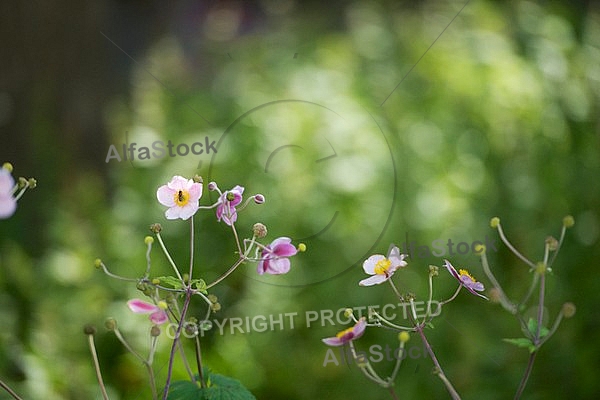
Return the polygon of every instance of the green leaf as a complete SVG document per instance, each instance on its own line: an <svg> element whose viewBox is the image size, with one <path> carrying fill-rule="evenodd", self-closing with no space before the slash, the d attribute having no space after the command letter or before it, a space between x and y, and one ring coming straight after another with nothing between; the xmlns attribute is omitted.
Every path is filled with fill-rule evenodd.
<svg viewBox="0 0 600 400"><path fill-rule="evenodd" d="M161 285L163 286L167 285L172 287L175 289L179 289L183 288L183 284L179 279L172 276L164 276L160 277L154 278L159 280Z"/></svg>
<svg viewBox="0 0 600 400"><path fill-rule="evenodd" d="M537 321L532 318L529 318L527 326L528 330L534 338L536 334L537 336L537 328L538 326ZM540 332L539 337L542 338L546 336L549 332L548 328L542 326L540 330Z"/></svg>
<svg viewBox="0 0 600 400"><path fill-rule="evenodd" d="M536 350L536 346L534 345L530 339L524 338L506 339L506 338L502 340L513 345L520 347L528 348L529 352L532 353Z"/></svg>
<svg viewBox="0 0 600 400"><path fill-rule="evenodd" d="M189 381L179 381L173 382L169 391L168 400L256 400L252 393L247 390L238 380L218 374L214 374L205 369L204 373L207 384L207 388L202 388L196 383Z"/></svg>
<svg viewBox="0 0 600 400"><path fill-rule="evenodd" d="M208 293L206 289L207 286L205 281L202 279L193 279L191 282L192 286L196 289L200 291L202 293L206 295Z"/></svg>

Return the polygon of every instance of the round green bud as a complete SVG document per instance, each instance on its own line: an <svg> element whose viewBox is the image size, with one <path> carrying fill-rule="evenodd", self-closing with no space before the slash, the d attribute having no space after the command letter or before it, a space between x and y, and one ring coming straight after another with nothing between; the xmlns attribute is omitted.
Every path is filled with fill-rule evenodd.
<svg viewBox="0 0 600 400"><path fill-rule="evenodd" d="M262 238L266 237L267 233L267 229L265 225L261 223L255 223L253 226L252 231L253 229L253 234L258 238Z"/></svg>
<svg viewBox="0 0 600 400"><path fill-rule="evenodd" d="M102 260L100 258L96 258L98 259L95 259L94 264L95 268L100 269L102 265Z"/></svg>
<svg viewBox="0 0 600 400"><path fill-rule="evenodd" d="M575 223L574 218L570 215L563 217L563 225L567 228L571 228L574 224Z"/></svg>
<svg viewBox="0 0 600 400"><path fill-rule="evenodd" d="M438 276L439 274L439 267L438 267L434 265L429 265L429 275L432 277Z"/></svg>
<svg viewBox="0 0 600 400"><path fill-rule="evenodd" d="M217 302L210 305L211 309L213 312L217 312L221 310L221 306L220 303Z"/></svg>
<svg viewBox="0 0 600 400"><path fill-rule="evenodd" d="M144 243L147 245L149 245L153 244L154 240L154 238L150 236L146 236L144 239Z"/></svg>
<svg viewBox="0 0 600 400"><path fill-rule="evenodd" d="M161 332L160 326L154 325L151 327L150 334L152 337L156 337L160 336Z"/></svg>
<svg viewBox="0 0 600 400"><path fill-rule="evenodd" d="M488 294L489 294L490 301L494 303L499 303L501 298L501 293L499 289L495 287L493 287L489 290Z"/></svg>
<svg viewBox="0 0 600 400"><path fill-rule="evenodd" d="M500 219L497 217L493 217L490 221L490 226L493 228L497 228L500 223Z"/></svg>
<svg viewBox="0 0 600 400"><path fill-rule="evenodd" d="M10 173L12 173L13 169L13 167L11 163L7 162L3 164L2 168L6 170Z"/></svg>
<svg viewBox="0 0 600 400"><path fill-rule="evenodd" d="M306 244L302 243L301 242L298 246L298 251L301 252L305 252L307 248Z"/></svg>
<svg viewBox="0 0 600 400"><path fill-rule="evenodd" d="M117 321L113 318L107 318L105 322L105 326L107 330L112 331L116 329L117 325Z"/></svg>
<svg viewBox="0 0 600 400"><path fill-rule="evenodd" d="M576 306L571 302L566 302L568 303L564 303L562 307L562 312L565 318L569 318L573 317L576 311Z"/></svg>
<svg viewBox="0 0 600 400"><path fill-rule="evenodd" d="M192 179L195 183L203 183L203 178L199 175L196 174Z"/></svg>
<svg viewBox="0 0 600 400"><path fill-rule="evenodd" d="M162 227L159 223L155 223L150 225L150 231L156 234L160 233L162 229Z"/></svg>
<svg viewBox="0 0 600 400"><path fill-rule="evenodd" d="M477 244L474 249L476 254L481 255L485 254L486 248L487 247L483 244Z"/></svg>
<svg viewBox="0 0 600 400"><path fill-rule="evenodd" d="M547 267L545 263L543 262L538 262L536 265L535 270L537 274L542 275L547 271Z"/></svg>
<svg viewBox="0 0 600 400"><path fill-rule="evenodd" d="M186 322L184 326L184 329L187 335L191 337L191 336L195 336L198 335L199 329L198 331L198 326L196 323Z"/></svg>
<svg viewBox="0 0 600 400"><path fill-rule="evenodd" d="M551 236L548 236L545 240L545 242L547 246L550 251L556 251L558 248L558 240Z"/></svg>
<svg viewBox="0 0 600 400"><path fill-rule="evenodd" d="M213 303L213 304L218 302L218 298L217 296L213 294L209 294L207 297L210 302Z"/></svg>
<svg viewBox="0 0 600 400"><path fill-rule="evenodd" d="M410 335L407 331L403 331L398 334L398 340L403 343L405 343L409 341L410 339Z"/></svg>
<svg viewBox="0 0 600 400"><path fill-rule="evenodd" d="M84 334L87 335L95 335L97 330L96 331L96 327L92 324L86 324L83 329Z"/></svg>

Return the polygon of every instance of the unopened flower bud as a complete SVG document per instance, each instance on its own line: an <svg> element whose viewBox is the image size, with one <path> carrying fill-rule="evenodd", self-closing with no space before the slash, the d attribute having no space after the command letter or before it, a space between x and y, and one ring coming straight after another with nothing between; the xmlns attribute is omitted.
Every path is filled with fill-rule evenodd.
<svg viewBox="0 0 600 400"><path fill-rule="evenodd" d="M574 218L570 215L569 215L563 218L563 225L567 228L571 228L574 224L575 223Z"/></svg>
<svg viewBox="0 0 600 400"><path fill-rule="evenodd" d="M490 221L490 226L493 228L497 228L500 223L500 219L497 217L493 217Z"/></svg>
<svg viewBox="0 0 600 400"><path fill-rule="evenodd" d="M151 327L150 334L152 337L156 337L160 336L161 332L160 326L154 325Z"/></svg>
<svg viewBox="0 0 600 400"><path fill-rule="evenodd" d="M96 258L98 259L95 259L94 264L95 268L100 269L102 265L102 260L100 258Z"/></svg>
<svg viewBox="0 0 600 400"><path fill-rule="evenodd" d="M92 324L86 324L83 329L84 334L87 335L95 335L97 330L96 331L96 327Z"/></svg>
<svg viewBox="0 0 600 400"><path fill-rule="evenodd" d="M28 181L27 179L23 177L19 177L18 180L18 185L19 189L20 189L24 188L28 186Z"/></svg>
<svg viewBox="0 0 600 400"><path fill-rule="evenodd" d="M200 176L196 174L196 175L192 178L195 183L203 183L203 178Z"/></svg>
<svg viewBox="0 0 600 400"><path fill-rule="evenodd" d="M7 162L3 164L2 168L6 170L10 173L12 173L13 169L13 167L11 163Z"/></svg>
<svg viewBox="0 0 600 400"><path fill-rule="evenodd" d="M151 281L153 285L159 285L161 281L159 281L161 280L157 278L153 278L152 281Z"/></svg>
<svg viewBox="0 0 600 400"><path fill-rule="evenodd" d="M429 265L429 275L432 277L438 276L439 274L439 267L438 267L434 265Z"/></svg>
<svg viewBox="0 0 600 400"><path fill-rule="evenodd" d="M208 189L209 191L213 191L217 189L218 186L217 186L216 182L213 181L208 184Z"/></svg>
<svg viewBox="0 0 600 400"><path fill-rule="evenodd" d="M573 317L576 311L576 306L571 302L566 302L568 303L564 303L562 307L562 312L565 318L569 318Z"/></svg>
<svg viewBox="0 0 600 400"><path fill-rule="evenodd" d="M351 308L346 308L344 312L344 316L347 318L348 318L353 315L353 309Z"/></svg>
<svg viewBox="0 0 600 400"><path fill-rule="evenodd" d="M266 237L267 233L267 229L265 225L261 223L255 223L253 226L253 234L258 238L262 238Z"/></svg>
<svg viewBox="0 0 600 400"><path fill-rule="evenodd" d="M494 303L499 303L501 298L501 293L499 289L495 287L494 287L490 289L488 293L489 295L490 301Z"/></svg>
<svg viewBox="0 0 600 400"><path fill-rule="evenodd" d="M36 187L37 186L37 182L35 178L29 178L27 181L29 188L32 189Z"/></svg>
<svg viewBox="0 0 600 400"><path fill-rule="evenodd" d="M147 245L149 245L153 243L154 242L154 238L150 236L146 236L144 239L144 243Z"/></svg>
<svg viewBox="0 0 600 400"><path fill-rule="evenodd" d="M108 318L105 322L105 328L110 331L112 331L116 329L117 325L117 321L113 318Z"/></svg>
<svg viewBox="0 0 600 400"><path fill-rule="evenodd" d="M543 262L538 262L536 265L535 270L537 274L542 275L546 272L547 268L546 264Z"/></svg>
<svg viewBox="0 0 600 400"><path fill-rule="evenodd" d="M258 194L254 196L254 200L256 204L264 204L265 202L265 198L262 194Z"/></svg>
<svg viewBox="0 0 600 400"><path fill-rule="evenodd" d="M479 255L483 255L484 254L486 250L486 246L483 244L477 244L474 248L475 254Z"/></svg>
<svg viewBox="0 0 600 400"><path fill-rule="evenodd" d="M198 333L198 327L196 323L191 323L189 322L184 325L185 333L191 337L192 336L196 336Z"/></svg>
<svg viewBox="0 0 600 400"><path fill-rule="evenodd" d="M160 233L162 229L162 227L159 223L155 223L150 225L150 231L156 234Z"/></svg>
<svg viewBox="0 0 600 400"><path fill-rule="evenodd" d="M363 368L367 366L368 365L368 361L366 355L364 354L358 354L355 359L358 367L361 368Z"/></svg>
<svg viewBox="0 0 600 400"><path fill-rule="evenodd" d="M403 343L404 343L408 342L410 338L410 334L407 331L403 331L398 334L398 340Z"/></svg>
<svg viewBox="0 0 600 400"><path fill-rule="evenodd" d="M220 303L217 302L212 304L211 305L210 307L213 312L217 312L221 310L221 306Z"/></svg>
<svg viewBox="0 0 600 400"><path fill-rule="evenodd" d="M298 248L297 248L299 252L305 252L307 248L306 244L302 243L299 243Z"/></svg>
<svg viewBox="0 0 600 400"><path fill-rule="evenodd" d="M214 303L218 302L218 298L217 296L213 294L209 294L207 297L210 302L214 304Z"/></svg>
<svg viewBox="0 0 600 400"><path fill-rule="evenodd" d="M167 310L168 309L168 305L166 301L160 300L157 304L158 307L163 310Z"/></svg>
<svg viewBox="0 0 600 400"><path fill-rule="evenodd" d="M551 236L548 236L545 240L546 245L548 246L548 250L551 251L556 251L558 248L558 240Z"/></svg>

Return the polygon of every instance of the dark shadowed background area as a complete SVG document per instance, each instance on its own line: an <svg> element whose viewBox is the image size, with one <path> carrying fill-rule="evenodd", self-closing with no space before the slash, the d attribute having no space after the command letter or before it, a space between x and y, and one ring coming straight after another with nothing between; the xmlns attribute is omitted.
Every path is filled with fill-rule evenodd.
<svg viewBox="0 0 600 400"><path fill-rule="evenodd" d="M239 213L238 228L246 237L257 220L269 226L269 238L287 236L307 244L308 251L292 259L292 272L281 276L257 276L254 264L244 265L213 290L224 308L213 316L217 321L293 315L265 329L211 329L203 339L205 361L214 371L237 378L259 399L384 399L388 393L367 380L356 367L326 361L327 346L320 342L348 325L312 318L345 308L398 303L387 286L359 287L357 282L366 277L360 265L371 254L386 252L390 243L410 242L433 249L432 243L494 241L498 251L488 248L491 265L509 296L523 297L532 276L528 268L504 247L488 221L497 215L510 239L530 260L541 261L546 236L559 236L565 214L576 218L548 279L546 304L550 325L564 302L573 301L578 313L564 323L539 353L524 399L594 398L598 391L600 284L596 268L600 253L600 10L592 2L392 1L352 2L249 1L245 2L56 1L0 2L0 163L12 162L15 176L36 177L39 187L24 194L13 217L0 221L0 377L26 399L101 399L83 329L85 323L96 324L100 363L112 400L150 399L144 369L103 326L106 317L115 317L125 335L144 353L148 345L149 320L127 310L126 300L142 296L132 284L111 279L94 268L94 260L101 257L115 274L139 278L146 268L144 239L151 223L161 222L170 251L184 264L188 256L188 224L166 220L154 193L174 175L200 175L226 189L243 184L248 194L263 193L268 201ZM528 353L501 340L521 336L518 323L499 306L463 292L441 312L428 334L442 365L463 398L492 399L512 398L526 366ZM212 282L236 259L231 234L209 211L196 216L198 276ZM489 288L477 255L456 253L412 255L408 268L393 277L402 290L426 298L428 265L442 265L443 256L468 269ZM405 359L394 386L401 399L449 398L427 358ZM125 159L122 146L150 147L157 142L165 143L165 157ZM372 328L357 343L358 348L397 343L396 334ZM434 298L441 300L451 296L457 284L443 271L435 281ZM163 331L156 371L164 381L169 341ZM152 253L155 276L169 273L168 264L157 246ZM195 142L205 144L203 154L182 153ZM385 376L394 364L384 360L375 366ZM176 377L186 377L182 366L176 363ZM202 204L217 200L206 191ZM417 335L408 344L421 347Z"/></svg>

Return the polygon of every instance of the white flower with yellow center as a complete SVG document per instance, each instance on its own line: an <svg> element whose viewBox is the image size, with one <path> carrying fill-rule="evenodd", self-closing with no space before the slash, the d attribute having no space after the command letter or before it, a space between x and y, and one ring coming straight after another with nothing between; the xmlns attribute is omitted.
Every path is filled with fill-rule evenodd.
<svg viewBox="0 0 600 400"><path fill-rule="evenodd" d="M398 268L407 266L407 262L403 259L408 256L402 253L401 255L398 247L392 245L387 257L379 254L370 256L363 264L363 270L368 274L372 276L359 282L359 286L370 286L384 282L389 279Z"/></svg>

